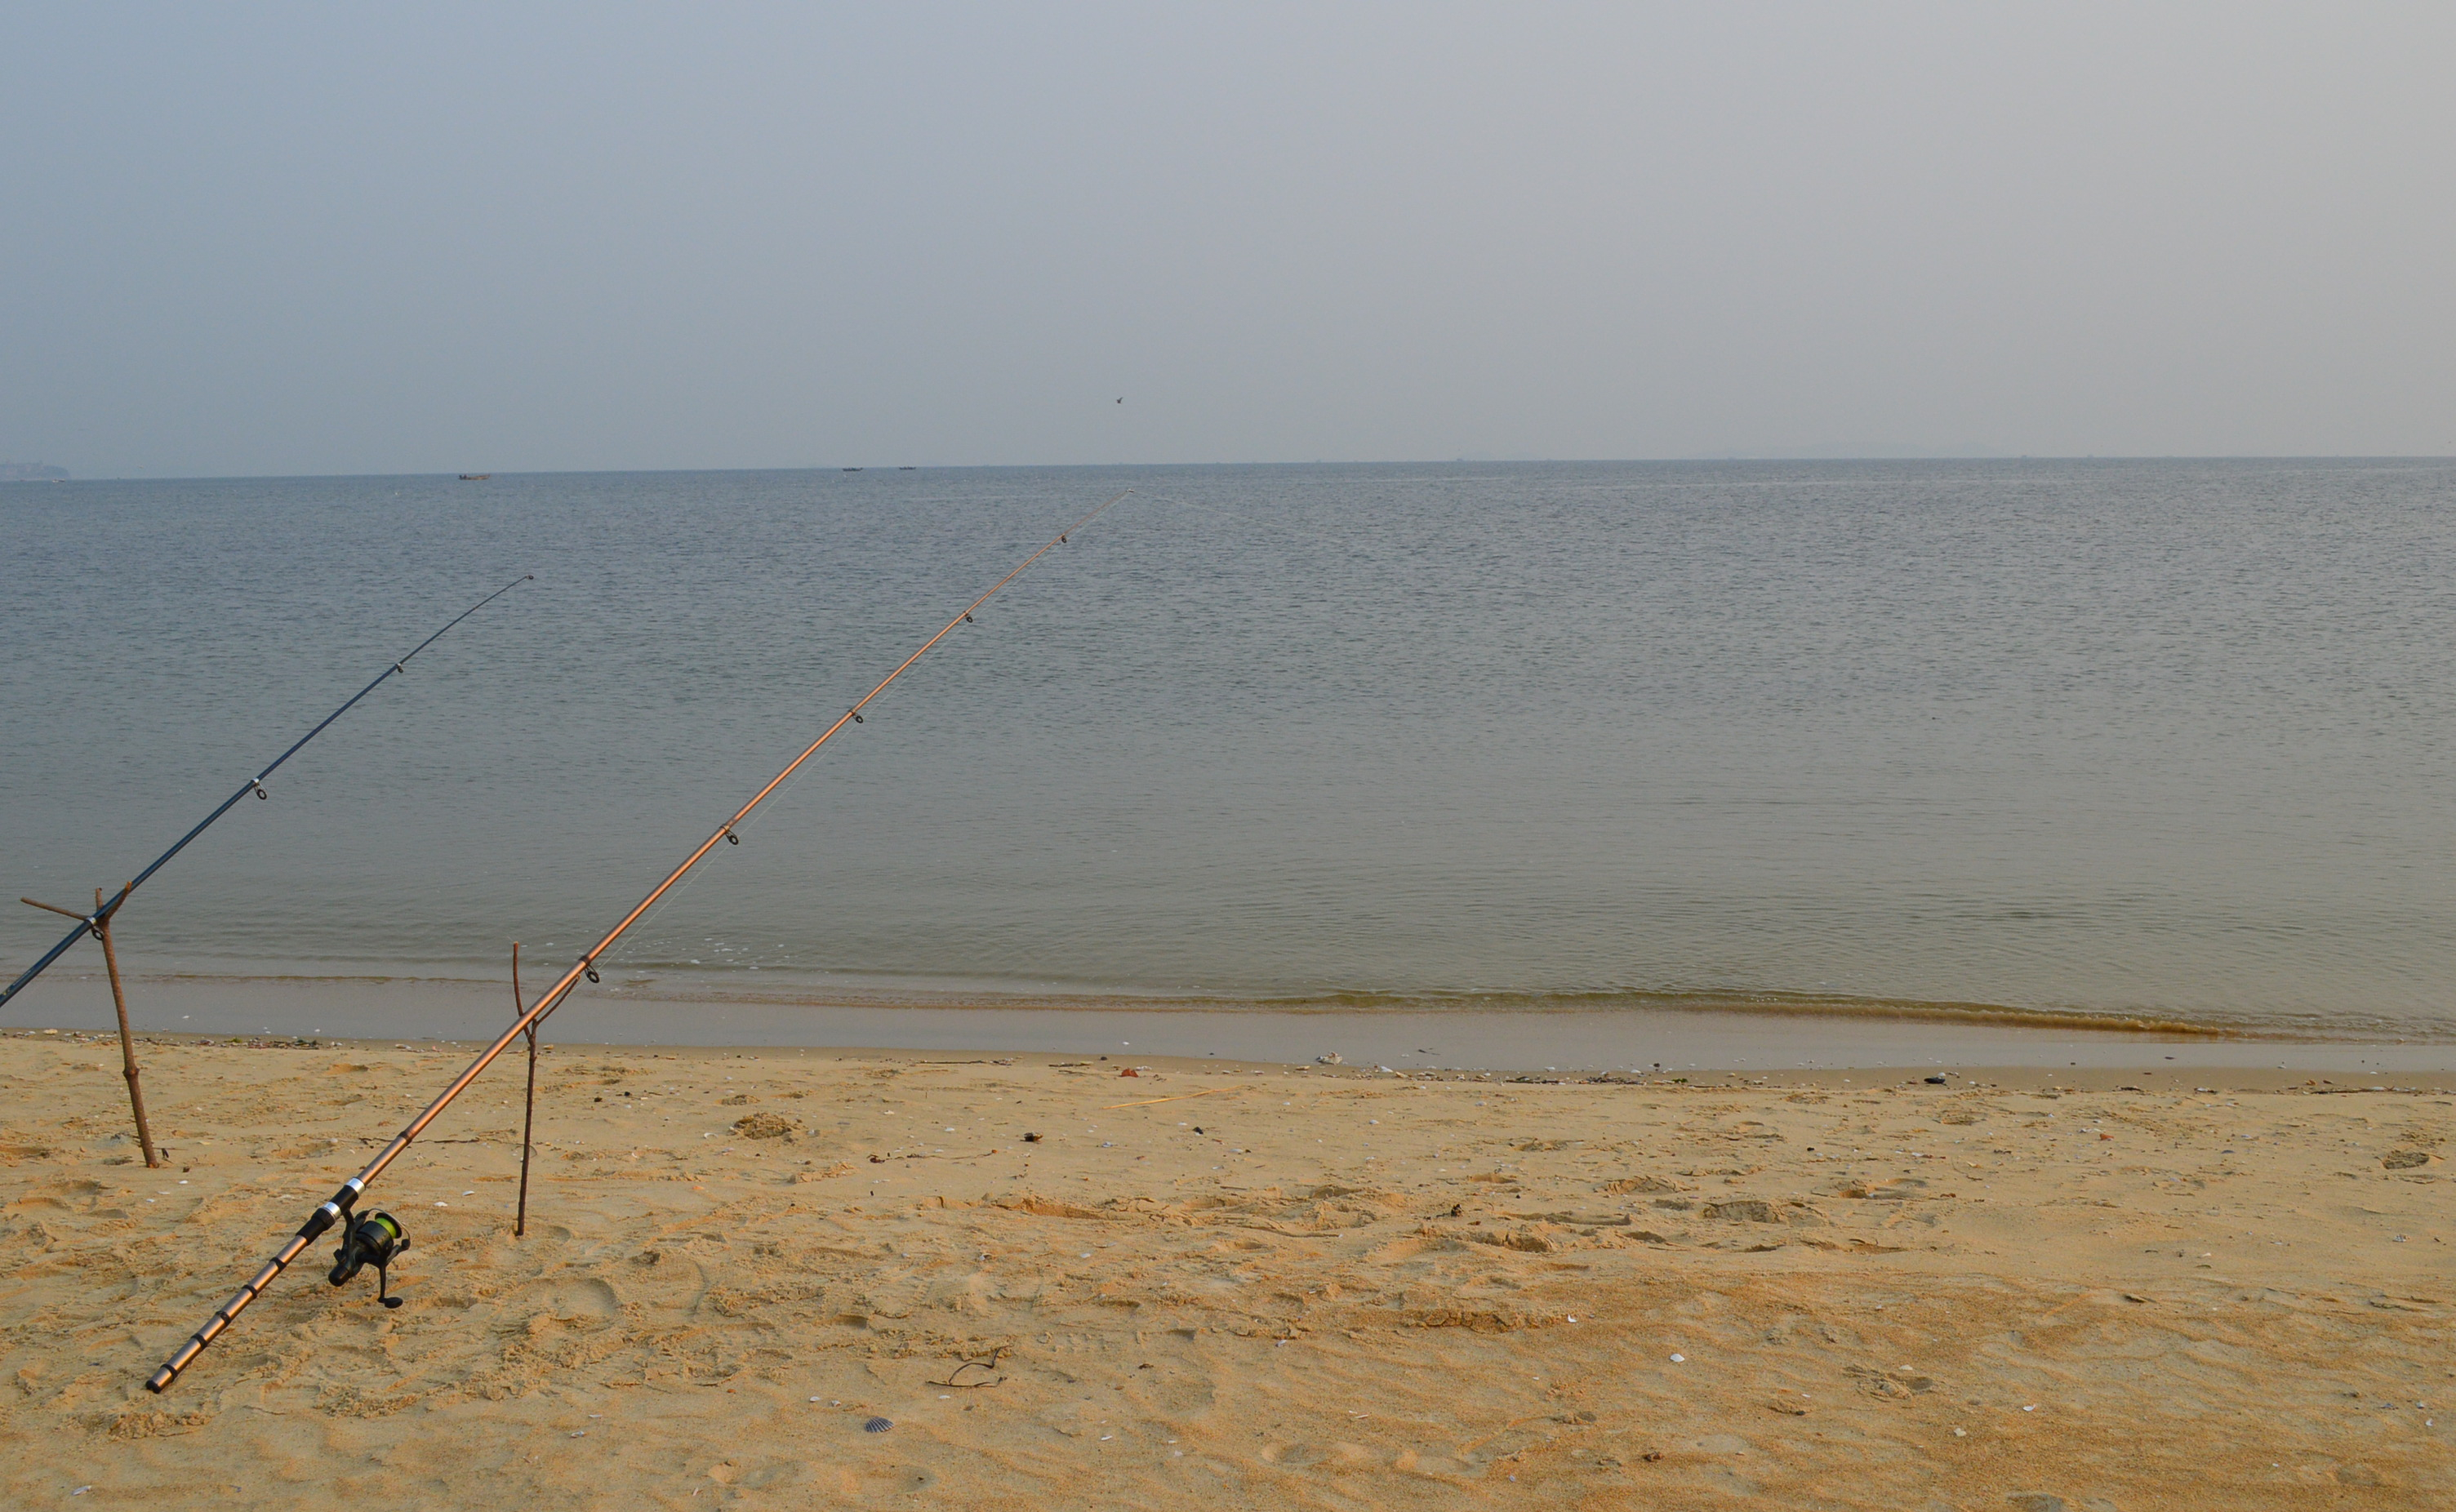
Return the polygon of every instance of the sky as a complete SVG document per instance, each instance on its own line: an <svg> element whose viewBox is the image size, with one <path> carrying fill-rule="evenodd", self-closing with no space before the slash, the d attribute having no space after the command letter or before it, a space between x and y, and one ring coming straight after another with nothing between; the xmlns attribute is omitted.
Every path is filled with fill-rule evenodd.
<svg viewBox="0 0 2456 1512"><path fill-rule="evenodd" d="M0 457L95 476L1789 455L2448 455L2456 432L2456 9L2443 5L82 5L0 0Z"/></svg>

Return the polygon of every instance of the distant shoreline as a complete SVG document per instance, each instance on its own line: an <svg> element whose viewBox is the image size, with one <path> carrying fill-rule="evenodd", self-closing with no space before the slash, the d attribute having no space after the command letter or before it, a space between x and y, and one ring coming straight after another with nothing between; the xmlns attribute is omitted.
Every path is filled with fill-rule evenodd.
<svg viewBox="0 0 2456 1512"><path fill-rule="evenodd" d="M873 471L890 476L910 472L1110 472L1247 468L1521 467L1756 465L2061 464L2224 463L2449 463L2456 456L2434 454L2291 454L2259 455L2126 454L2019 454L2001 452L1830 453L1768 450L1641 458L1447 458L1264 460L1255 461L1049 461L847 464L817 462L786 464L623 468L556 467L499 470L484 476L495 481L582 477L639 477L808 474L864 480ZM39 480L12 480L0 471L0 481L28 480L153 483L369 480L457 481L458 471L144 474L95 474L74 479L65 470L53 469Z"/></svg>

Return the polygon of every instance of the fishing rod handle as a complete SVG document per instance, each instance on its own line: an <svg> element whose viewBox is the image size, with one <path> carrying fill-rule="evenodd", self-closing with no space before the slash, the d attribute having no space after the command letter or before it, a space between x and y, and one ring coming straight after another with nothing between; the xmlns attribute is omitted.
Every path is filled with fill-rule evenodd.
<svg viewBox="0 0 2456 1512"><path fill-rule="evenodd" d="M508 1045L538 1024L564 997L584 968L576 965L416 1118L388 1143L359 1174L352 1177L304 1221L293 1238L188 1339L145 1383L149 1391L159 1395L318 1236L348 1216L364 1190Z"/></svg>
<svg viewBox="0 0 2456 1512"><path fill-rule="evenodd" d="M145 1383L148 1391L159 1395L311 1244L337 1222L345 1218L364 1187L363 1179L354 1177L310 1215L291 1239L270 1260L170 1357Z"/></svg>

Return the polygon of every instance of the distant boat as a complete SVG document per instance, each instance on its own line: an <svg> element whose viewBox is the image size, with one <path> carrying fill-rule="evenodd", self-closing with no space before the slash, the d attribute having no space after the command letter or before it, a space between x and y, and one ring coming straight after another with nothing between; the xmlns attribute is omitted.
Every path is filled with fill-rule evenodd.
<svg viewBox="0 0 2456 1512"><path fill-rule="evenodd" d="M897 470L908 471L916 470L916 467L912 465L899 465Z"/></svg>
<svg viewBox="0 0 2456 1512"><path fill-rule="evenodd" d="M477 480L488 480L492 476L488 474L458 474L459 480L468 481Z"/></svg>
<svg viewBox="0 0 2456 1512"><path fill-rule="evenodd" d="M864 471L863 467L851 466L841 468L842 471L849 473Z"/></svg>

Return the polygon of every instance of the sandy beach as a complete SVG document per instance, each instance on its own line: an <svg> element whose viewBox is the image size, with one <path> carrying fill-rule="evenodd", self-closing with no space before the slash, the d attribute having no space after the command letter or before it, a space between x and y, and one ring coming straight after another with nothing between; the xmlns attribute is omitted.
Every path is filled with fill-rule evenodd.
<svg viewBox="0 0 2456 1512"><path fill-rule="evenodd" d="M0 1499L11 1505L484 1505L1692 1506L2091 1509L2447 1505L2456 1489L2449 1191L2450 1078L2258 1071L1965 1070L1937 1086L1900 1071L1572 1082L1203 1062L933 1052L553 1049L543 1058L528 1236L510 1235L519 1155L519 1059L502 1058L372 1194L413 1236L392 1277L405 1307L378 1309L371 1276L334 1292L322 1242L161 1398L142 1379L466 1058L465 1048L159 1040L142 1047L163 1171L136 1155L112 1038L16 1032L0 1041Z"/></svg>

